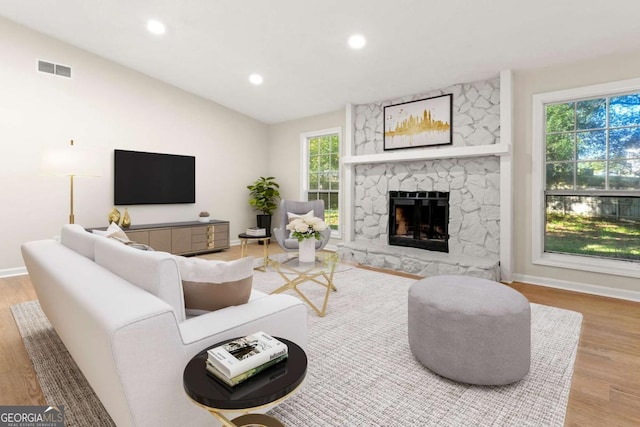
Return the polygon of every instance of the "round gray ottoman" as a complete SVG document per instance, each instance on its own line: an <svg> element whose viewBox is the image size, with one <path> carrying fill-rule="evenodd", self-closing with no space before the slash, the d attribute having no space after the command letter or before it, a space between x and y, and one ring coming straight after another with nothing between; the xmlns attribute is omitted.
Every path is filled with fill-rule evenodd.
<svg viewBox="0 0 640 427"><path fill-rule="evenodd" d="M408 297L408 336L410 348L416 358L425 366L437 374L459 382L481 385L503 385L518 381L528 373L530 365L531 335L529 302L523 295L508 286L488 280L464 276L435 276L418 281L410 287Z"/></svg>

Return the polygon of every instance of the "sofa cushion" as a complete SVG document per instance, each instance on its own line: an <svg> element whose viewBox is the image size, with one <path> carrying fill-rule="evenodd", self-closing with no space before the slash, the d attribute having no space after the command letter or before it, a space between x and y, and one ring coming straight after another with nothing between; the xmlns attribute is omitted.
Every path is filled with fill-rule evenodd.
<svg viewBox="0 0 640 427"><path fill-rule="evenodd" d="M95 245L95 259L96 263L133 284L151 293L166 302L174 309L178 322L185 320L184 302L181 281L177 263L173 256L165 252L141 251L121 244L111 239L99 238Z"/></svg>
<svg viewBox="0 0 640 427"><path fill-rule="evenodd" d="M81 226L77 224L67 224L62 227L60 241L63 245L91 260L95 260L95 242L100 239L100 237L88 232Z"/></svg>
<svg viewBox="0 0 640 427"><path fill-rule="evenodd" d="M181 274L185 305L187 315L197 315L231 306L243 304L250 299L253 274L253 258L242 258L238 260L228 262L175 256Z"/></svg>

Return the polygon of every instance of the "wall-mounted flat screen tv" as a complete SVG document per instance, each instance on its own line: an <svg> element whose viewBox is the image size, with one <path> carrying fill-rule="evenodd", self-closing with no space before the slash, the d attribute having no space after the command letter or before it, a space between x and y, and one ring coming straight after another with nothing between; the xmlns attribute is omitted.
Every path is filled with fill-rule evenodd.
<svg viewBox="0 0 640 427"><path fill-rule="evenodd" d="M115 149L114 154L114 205L163 204L195 203L195 157L190 156L121 150Z"/></svg>

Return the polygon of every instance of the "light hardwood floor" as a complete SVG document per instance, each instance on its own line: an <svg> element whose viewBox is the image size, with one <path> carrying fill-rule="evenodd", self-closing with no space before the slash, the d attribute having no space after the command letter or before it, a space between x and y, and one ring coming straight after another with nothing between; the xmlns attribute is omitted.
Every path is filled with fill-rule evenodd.
<svg viewBox="0 0 640 427"><path fill-rule="evenodd" d="M514 282L511 286L521 292L532 302L581 312L584 317L565 426L612 426L640 426L640 303L601 297ZM37 299L27 275L0 279L0 405L41 405L45 402L33 369L10 311L11 304ZM231 260L239 257L239 246L226 251L205 256L211 259ZM256 244L249 244L249 254L258 257L262 256L262 247ZM384 271L388 273L409 277L417 277L401 273ZM270 252L279 251L276 245L271 245Z"/></svg>

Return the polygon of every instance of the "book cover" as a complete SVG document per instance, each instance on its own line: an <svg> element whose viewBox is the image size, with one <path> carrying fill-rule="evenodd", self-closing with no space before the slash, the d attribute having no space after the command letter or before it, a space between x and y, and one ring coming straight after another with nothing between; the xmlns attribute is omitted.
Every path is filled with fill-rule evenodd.
<svg viewBox="0 0 640 427"><path fill-rule="evenodd" d="M227 389L233 391L233 399L239 399L270 383L287 374L288 370L288 364L285 362L280 362L270 367L264 371L235 386L231 387L224 385Z"/></svg>
<svg viewBox="0 0 640 427"><path fill-rule="evenodd" d="M213 365L208 360L206 363L206 368L208 372L229 386L233 387L251 378L284 360L288 358L288 354L285 354L275 359L273 359L259 366L249 370L233 378L228 378Z"/></svg>
<svg viewBox="0 0 640 427"><path fill-rule="evenodd" d="M261 331L208 350L208 361L229 379L288 353L288 347L282 342Z"/></svg>
<svg viewBox="0 0 640 427"><path fill-rule="evenodd" d="M262 228L252 227L246 229L246 233L247 235L256 236L266 236L266 229Z"/></svg>

